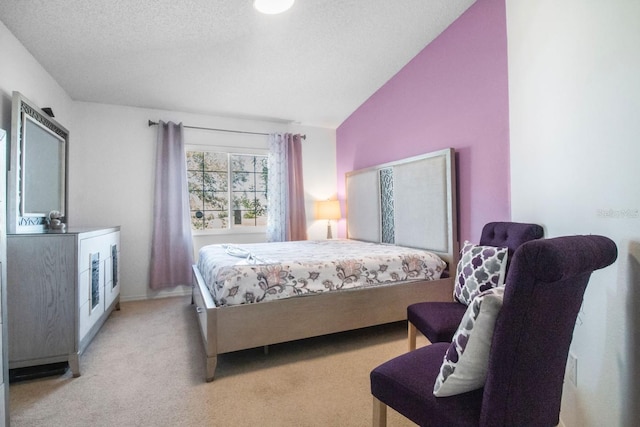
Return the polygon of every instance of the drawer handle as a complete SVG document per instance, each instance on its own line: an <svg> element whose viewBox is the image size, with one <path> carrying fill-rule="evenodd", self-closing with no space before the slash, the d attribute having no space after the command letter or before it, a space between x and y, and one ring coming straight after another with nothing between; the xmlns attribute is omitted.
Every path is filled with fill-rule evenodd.
<svg viewBox="0 0 640 427"><path fill-rule="evenodd" d="M196 307L196 311L199 315L200 314L204 311L203 310L201 307L197 306Z"/></svg>

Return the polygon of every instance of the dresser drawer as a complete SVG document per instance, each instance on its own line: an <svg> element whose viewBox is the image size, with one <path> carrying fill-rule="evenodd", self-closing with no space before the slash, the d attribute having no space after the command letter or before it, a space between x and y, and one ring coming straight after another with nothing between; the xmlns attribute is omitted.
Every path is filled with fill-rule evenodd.
<svg viewBox="0 0 640 427"><path fill-rule="evenodd" d="M101 236L91 237L80 240L80 244L78 264L79 273L90 269L92 264L92 259L97 253L102 264L105 261L109 255L109 248L107 244L107 239L109 235L103 235Z"/></svg>

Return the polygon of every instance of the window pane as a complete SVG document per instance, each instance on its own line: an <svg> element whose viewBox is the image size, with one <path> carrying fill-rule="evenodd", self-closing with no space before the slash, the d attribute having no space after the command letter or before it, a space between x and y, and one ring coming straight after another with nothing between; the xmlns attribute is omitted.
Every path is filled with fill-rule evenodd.
<svg viewBox="0 0 640 427"><path fill-rule="evenodd" d="M255 191L255 174L247 172L232 172L232 191Z"/></svg>
<svg viewBox="0 0 640 427"><path fill-rule="evenodd" d="M267 174L261 174L261 173L256 175L255 190L260 193L264 193L266 196L267 190Z"/></svg>
<svg viewBox="0 0 640 427"><path fill-rule="evenodd" d="M186 154L187 166L187 170L192 171L202 171L203 169L204 157L204 153L198 152L188 151Z"/></svg>
<svg viewBox="0 0 640 427"><path fill-rule="evenodd" d="M264 196L253 193L233 193L233 203L234 225L255 225L256 218L264 216L266 217L266 199Z"/></svg>
<svg viewBox="0 0 640 427"><path fill-rule="evenodd" d="M200 230L204 229L204 222L203 218L197 218L196 213L196 211L192 211L191 214L191 219L192 229L196 230Z"/></svg>
<svg viewBox="0 0 640 427"><path fill-rule="evenodd" d="M226 173L228 169L228 157L227 153L205 152L204 155L204 170L209 171L215 171L222 172Z"/></svg>
<svg viewBox="0 0 640 427"><path fill-rule="evenodd" d="M263 215L260 215L256 217L256 226L267 226L267 217L266 210Z"/></svg>
<svg viewBox="0 0 640 427"><path fill-rule="evenodd" d="M256 190L264 192L266 196L267 189L268 175L268 156L258 156L257 171Z"/></svg>
<svg viewBox="0 0 640 427"><path fill-rule="evenodd" d="M240 210L245 209L248 203L248 199L246 195L246 193L235 193L235 191L232 195L232 209L236 210Z"/></svg>
<svg viewBox="0 0 640 427"><path fill-rule="evenodd" d="M189 194L189 200L190 210L195 211L200 210L204 208L204 202L202 198L202 192L194 191L190 191Z"/></svg>
<svg viewBox="0 0 640 427"><path fill-rule="evenodd" d="M227 175L226 171L224 172L206 172L202 174L203 183L202 188L205 191L227 191Z"/></svg>
<svg viewBox="0 0 640 427"><path fill-rule="evenodd" d="M204 201L203 210L221 210L226 212L228 208L228 192L204 192Z"/></svg>
<svg viewBox="0 0 640 427"><path fill-rule="evenodd" d="M195 172L189 171L187 172L188 184L188 188L190 192L195 191L202 191L203 187L203 174L199 172Z"/></svg>
<svg viewBox="0 0 640 427"><path fill-rule="evenodd" d="M232 155L231 157L232 167L232 171L254 171L255 169L256 156L252 155Z"/></svg>
<svg viewBox="0 0 640 427"><path fill-rule="evenodd" d="M267 207L268 203L266 195L267 194L259 193L256 196L255 204L256 208L255 213L256 221L255 226L267 226Z"/></svg>
<svg viewBox="0 0 640 427"><path fill-rule="evenodd" d="M254 212L250 211L242 210L234 210L233 221L233 227L245 227L262 226L266 226L267 222L267 218L266 213L261 216L256 216Z"/></svg>
<svg viewBox="0 0 640 427"><path fill-rule="evenodd" d="M266 213L268 204L267 195L262 193L258 193L256 196L257 215L260 216L264 214L266 217Z"/></svg>
<svg viewBox="0 0 640 427"><path fill-rule="evenodd" d="M205 225L205 229L225 229L228 227L227 220L227 216L228 216L226 211L204 211Z"/></svg>

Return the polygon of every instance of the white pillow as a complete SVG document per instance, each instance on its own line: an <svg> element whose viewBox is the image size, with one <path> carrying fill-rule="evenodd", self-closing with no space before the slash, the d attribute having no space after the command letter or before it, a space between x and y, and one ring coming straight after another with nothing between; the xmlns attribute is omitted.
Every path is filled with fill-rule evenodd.
<svg viewBox="0 0 640 427"><path fill-rule="evenodd" d="M474 390L483 387L486 379L489 356L495 322L503 301L504 287L496 287L483 292L473 299L469 305L446 353L438 376L434 385L434 395L438 397L450 396Z"/></svg>
<svg viewBox="0 0 640 427"><path fill-rule="evenodd" d="M505 280L508 255L508 247L481 246L465 241L460 255L460 259L457 266L454 290L454 297L460 302L468 306L472 299L482 292L493 287L502 286Z"/></svg>

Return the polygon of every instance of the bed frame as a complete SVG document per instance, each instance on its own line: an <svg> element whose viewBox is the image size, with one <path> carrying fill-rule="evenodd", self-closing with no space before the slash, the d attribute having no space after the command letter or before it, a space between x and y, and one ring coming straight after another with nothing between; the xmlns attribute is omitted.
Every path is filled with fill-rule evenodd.
<svg viewBox="0 0 640 427"><path fill-rule="evenodd" d="M407 305L421 301L452 301L453 277L432 281L414 281L385 286L371 287L242 305L217 307L196 265L193 265L193 296L206 356L206 381L213 381L218 354L405 320ZM444 150L347 173L346 180L348 237L352 239L379 242L426 249L438 254L451 266L456 266L458 253L456 194L454 149Z"/></svg>

